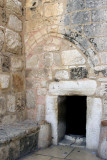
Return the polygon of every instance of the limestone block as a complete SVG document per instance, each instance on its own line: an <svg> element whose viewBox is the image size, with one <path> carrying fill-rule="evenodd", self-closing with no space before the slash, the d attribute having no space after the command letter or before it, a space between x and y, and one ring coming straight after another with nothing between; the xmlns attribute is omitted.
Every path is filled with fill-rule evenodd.
<svg viewBox="0 0 107 160"><path fill-rule="evenodd" d="M49 53L45 54L45 67L49 67L52 66L53 62L53 54L52 53Z"/></svg>
<svg viewBox="0 0 107 160"><path fill-rule="evenodd" d="M54 53L53 56L53 60L55 65L61 65L61 59L60 54L56 53Z"/></svg>
<svg viewBox="0 0 107 160"><path fill-rule="evenodd" d="M21 15L22 13L22 3L20 1L16 0L6 0L6 4L7 8L9 8L11 11L16 12L16 13Z"/></svg>
<svg viewBox="0 0 107 160"><path fill-rule="evenodd" d="M75 14L75 11L72 15L72 23L75 24L85 24L89 22L90 22L90 12L88 11L83 11L79 12L76 12Z"/></svg>
<svg viewBox="0 0 107 160"><path fill-rule="evenodd" d="M4 42L4 34L2 30L0 30L0 52L2 50Z"/></svg>
<svg viewBox="0 0 107 160"><path fill-rule="evenodd" d="M96 50L96 51L101 52L106 51L107 49L107 37L98 37L96 38L91 38L89 39L91 43L92 43Z"/></svg>
<svg viewBox="0 0 107 160"><path fill-rule="evenodd" d="M44 46L44 51L58 51L60 48L61 47L53 44L49 44L49 45Z"/></svg>
<svg viewBox="0 0 107 160"><path fill-rule="evenodd" d="M16 109L18 112L22 112L25 108L26 103L26 99L25 96L26 98L25 93L21 92L23 93L17 93L16 96Z"/></svg>
<svg viewBox="0 0 107 160"><path fill-rule="evenodd" d="M45 148L51 145L52 137L51 129L51 125L50 124L46 122L42 122L40 125L40 129L38 137L38 148Z"/></svg>
<svg viewBox="0 0 107 160"><path fill-rule="evenodd" d="M79 10L83 10L85 7L85 5L84 0L75 0L77 1L74 0L70 1L72 0L67 0L67 12L69 12L69 13L73 11Z"/></svg>
<svg viewBox="0 0 107 160"><path fill-rule="evenodd" d="M73 80L75 80L87 78L88 74L88 70L84 67L80 67L76 68L72 68L70 73L72 81Z"/></svg>
<svg viewBox="0 0 107 160"><path fill-rule="evenodd" d="M23 78L22 74L16 73L13 74L12 82L14 90L14 91L19 92L23 91L24 89L24 76Z"/></svg>
<svg viewBox="0 0 107 160"><path fill-rule="evenodd" d="M21 71L22 70L24 65L22 64L24 63L21 58L16 57L12 57L11 60L11 65L12 71Z"/></svg>
<svg viewBox="0 0 107 160"><path fill-rule="evenodd" d="M13 123L16 121L16 115L7 115L3 117L2 120L2 124L5 125Z"/></svg>
<svg viewBox="0 0 107 160"><path fill-rule="evenodd" d="M38 105L36 113L36 121L38 122L42 122L40 121L45 120L45 106L43 105Z"/></svg>
<svg viewBox="0 0 107 160"><path fill-rule="evenodd" d="M10 158L14 159L14 160L20 157L20 140L16 140L12 142L9 144L9 154Z"/></svg>
<svg viewBox="0 0 107 160"><path fill-rule="evenodd" d="M96 66L94 69L95 74L97 74L98 75L100 71L106 78L107 74L107 66L103 65L99 66Z"/></svg>
<svg viewBox="0 0 107 160"><path fill-rule="evenodd" d="M30 78L26 79L26 88L29 89L40 87L40 83L37 79L33 78Z"/></svg>
<svg viewBox="0 0 107 160"><path fill-rule="evenodd" d="M28 58L26 58L26 68L34 68L38 66L38 61L39 63L38 59L38 55L33 55L32 57Z"/></svg>
<svg viewBox="0 0 107 160"><path fill-rule="evenodd" d="M0 156L1 160L5 160L8 159L9 155L9 145L3 145L5 146L0 146Z"/></svg>
<svg viewBox="0 0 107 160"><path fill-rule="evenodd" d="M37 91L37 95L46 95L47 91L47 89L45 88L38 88Z"/></svg>
<svg viewBox="0 0 107 160"><path fill-rule="evenodd" d="M99 56L100 56L101 62L103 64L107 64L107 52L101 52Z"/></svg>
<svg viewBox="0 0 107 160"><path fill-rule="evenodd" d="M1 0L0 2L0 6L3 7L4 3L3 1L5 0Z"/></svg>
<svg viewBox="0 0 107 160"><path fill-rule="evenodd" d="M102 97L106 95L107 95L107 83L105 82L106 83L101 83L101 86L97 88L96 93L96 95Z"/></svg>
<svg viewBox="0 0 107 160"><path fill-rule="evenodd" d="M2 71L5 72L9 72L10 70L10 57L8 56L2 56Z"/></svg>
<svg viewBox="0 0 107 160"><path fill-rule="evenodd" d="M0 74L0 88L3 89L7 89L9 87L10 77L9 75L5 74Z"/></svg>
<svg viewBox="0 0 107 160"><path fill-rule="evenodd" d="M67 25L71 25L71 16L72 15L68 14L64 16L64 25L67 26Z"/></svg>
<svg viewBox="0 0 107 160"><path fill-rule="evenodd" d="M107 18L107 9L105 8L100 9L92 10L92 21L95 22L100 22L101 20L101 22L106 20Z"/></svg>
<svg viewBox="0 0 107 160"><path fill-rule="evenodd" d="M62 14L63 12L63 3L55 3L51 4L50 2L50 4L48 3L44 5L44 13L45 17L57 16Z"/></svg>
<svg viewBox="0 0 107 160"><path fill-rule="evenodd" d="M35 92L35 90L27 90L26 95L26 102L27 108L35 108L36 106Z"/></svg>
<svg viewBox="0 0 107 160"><path fill-rule="evenodd" d="M59 70L61 71L56 71L55 76L55 78L59 80L64 79L66 80L69 79L69 75L67 71L63 70Z"/></svg>
<svg viewBox="0 0 107 160"><path fill-rule="evenodd" d="M19 34L11 30L7 29L6 30L6 35L5 33L6 39L6 50L13 53L20 53L21 51L22 46L21 42L21 38Z"/></svg>
<svg viewBox="0 0 107 160"><path fill-rule="evenodd" d="M94 98L88 97L87 100L87 114L88 112L87 117L87 123L86 127L87 131L86 136L86 147L89 149L93 149L97 150L98 149L99 139L100 131L100 127L102 115L102 103L100 98Z"/></svg>
<svg viewBox="0 0 107 160"><path fill-rule="evenodd" d="M89 37L103 36L106 36L107 34L106 30L107 26L107 23L103 23L97 24L94 23L94 24L85 25L84 28L85 35Z"/></svg>
<svg viewBox="0 0 107 160"><path fill-rule="evenodd" d="M104 7L102 6L107 5L107 1L105 0L97 1L99 0L93 0L95 1L90 0L86 0L86 7L89 8Z"/></svg>
<svg viewBox="0 0 107 160"><path fill-rule="evenodd" d="M54 95L75 95L73 94L80 95L84 95L89 96L94 94L96 90L96 85L97 87L96 81L92 80L83 79L85 80L71 81L66 81L54 82L50 83L49 88L49 93L53 94Z"/></svg>
<svg viewBox="0 0 107 160"><path fill-rule="evenodd" d="M78 50L66 50L68 51L63 51L61 57L62 57L62 61L63 65L71 65L80 64L84 64L85 62L85 58L80 54Z"/></svg>
<svg viewBox="0 0 107 160"><path fill-rule="evenodd" d="M9 16L8 26L15 31L20 31L18 32L22 31L22 21L17 18L16 16L12 15Z"/></svg>
<svg viewBox="0 0 107 160"><path fill-rule="evenodd" d="M0 97L0 116L5 114L6 112L6 99L4 97Z"/></svg>
<svg viewBox="0 0 107 160"><path fill-rule="evenodd" d="M15 106L15 96L13 95L8 95L7 98L7 108L9 112L13 112L14 113L16 111Z"/></svg>

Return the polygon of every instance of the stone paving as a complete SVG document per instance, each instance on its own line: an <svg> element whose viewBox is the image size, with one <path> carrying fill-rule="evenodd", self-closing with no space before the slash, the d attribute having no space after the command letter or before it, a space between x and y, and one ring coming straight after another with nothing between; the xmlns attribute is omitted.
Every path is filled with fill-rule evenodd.
<svg viewBox="0 0 107 160"><path fill-rule="evenodd" d="M33 153L33 154L27 156L19 160L101 160L101 159L97 157L95 152L92 152L86 149L76 148L75 148L68 146L63 146L60 145L56 146L52 146L46 149L43 149Z"/></svg>

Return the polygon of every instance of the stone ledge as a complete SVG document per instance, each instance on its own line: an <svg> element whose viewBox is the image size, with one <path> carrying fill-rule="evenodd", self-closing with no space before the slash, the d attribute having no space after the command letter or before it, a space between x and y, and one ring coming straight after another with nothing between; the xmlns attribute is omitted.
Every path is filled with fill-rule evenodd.
<svg viewBox="0 0 107 160"><path fill-rule="evenodd" d="M16 123L2 126L4 125L1 125L0 128L0 145L7 143L9 143L11 141L19 139L25 136L26 135L34 133L37 133L39 131L39 127L35 121L31 121L27 120L25 121L20 123Z"/></svg>

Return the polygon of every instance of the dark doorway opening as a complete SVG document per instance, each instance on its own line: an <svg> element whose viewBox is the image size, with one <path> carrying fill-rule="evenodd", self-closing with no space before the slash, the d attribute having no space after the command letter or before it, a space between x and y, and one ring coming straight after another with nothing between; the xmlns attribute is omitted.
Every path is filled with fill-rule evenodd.
<svg viewBox="0 0 107 160"><path fill-rule="evenodd" d="M87 97L85 96L80 96L74 95L76 96L59 96L58 99L58 133L59 141L64 138L65 134L68 135L72 134L73 135L79 135L86 136L86 122L87 102L86 104Z"/></svg>

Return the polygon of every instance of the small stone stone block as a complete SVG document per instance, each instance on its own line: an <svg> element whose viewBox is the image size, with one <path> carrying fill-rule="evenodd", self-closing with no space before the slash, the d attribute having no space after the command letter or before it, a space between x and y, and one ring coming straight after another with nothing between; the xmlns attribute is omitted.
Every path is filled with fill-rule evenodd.
<svg viewBox="0 0 107 160"><path fill-rule="evenodd" d="M88 74L88 72L86 68L80 67L79 68L75 68L71 69L71 78L72 80L76 80L80 79L87 78Z"/></svg>
<svg viewBox="0 0 107 160"><path fill-rule="evenodd" d="M22 75L17 73L15 74L13 74L13 85L14 91L19 92L23 91L24 89L24 79Z"/></svg>
<svg viewBox="0 0 107 160"><path fill-rule="evenodd" d="M38 137L38 148L45 148L50 146L52 141L52 135L51 131L52 133L51 128L51 124L48 123L44 121L42 123L41 121L40 128L40 129Z"/></svg>
<svg viewBox="0 0 107 160"><path fill-rule="evenodd" d="M10 58L7 56L3 56L2 59L2 71L5 72L9 72L10 70Z"/></svg>
<svg viewBox="0 0 107 160"><path fill-rule="evenodd" d="M26 91L26 102L27 108L35 108L36 106L36 96L35 92L36 94L35 90L30 90L32 89Z"/></svg>
<svg viewBox="0 0 107 160"><path fill-rule="evenodd" d="M9 86L10 79L10 75L4 74L0 74L0 88L3 89L7 89Z"/></svg>
<svg viewBox="0 0 107 160"><path fill-rule="evenodd" d="M85 24L89 22L90 22L90 15L89 11L82 11L80 12L76 12L75 14L75 11L72 15L72 24Z"/></svg>
<svg viewBox="0 0 107 160"><path fill-rule="evenodd" d="M4 34L2 30L0 30L0 52L2 50L4 42Z"/></svg>
<svg viewBox="0 0 107 160"><path fill-rule="evenodd" d="M6 99L4 97L0 97L0 116L5 114L6 112Z"/></svg>
<svg viewBox="0 0 107 160"><path fill-rule="evenodd" d="M69 13L73 11L79 10L83 10L85 8L85 4L84 0L75 0L77 1L73 0L67 0L67 12L69 12Z"/></svg>

